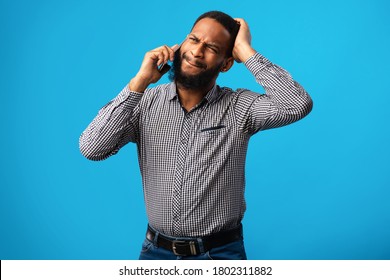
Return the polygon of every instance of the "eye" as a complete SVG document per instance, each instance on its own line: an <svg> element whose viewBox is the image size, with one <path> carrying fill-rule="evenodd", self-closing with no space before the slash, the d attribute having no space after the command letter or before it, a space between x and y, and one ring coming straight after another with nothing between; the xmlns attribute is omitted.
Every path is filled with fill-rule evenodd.
<svg viewBox="0 0 390 280"><path fill-rule="evenodd" d="M207 46L208 49L215 54L219 53L218 52L218 49L212 46Z"/></svg>
<svg viewBox="0 0 390 280"><path fill-rule="evenodd" d="M196 43L199 42L199 41L200 40L195 37L190 36L190 37L187 38L192 42Z"/></svg>

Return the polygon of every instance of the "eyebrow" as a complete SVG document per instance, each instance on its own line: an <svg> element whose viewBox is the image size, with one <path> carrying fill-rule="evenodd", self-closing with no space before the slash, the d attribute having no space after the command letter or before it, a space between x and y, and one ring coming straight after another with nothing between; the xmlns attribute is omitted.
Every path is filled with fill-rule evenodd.
<svg viewBox="0 0 390 280"><path fill-rule="evenodd" d="M209 47L214 47L218 49L219 51L221 48L218 44L213 42L210 42L206 43L204 42L202 43ZM200 41L200 40L195 34L191 33L190 32L189 36L193 36L196 39Z"/></svg>

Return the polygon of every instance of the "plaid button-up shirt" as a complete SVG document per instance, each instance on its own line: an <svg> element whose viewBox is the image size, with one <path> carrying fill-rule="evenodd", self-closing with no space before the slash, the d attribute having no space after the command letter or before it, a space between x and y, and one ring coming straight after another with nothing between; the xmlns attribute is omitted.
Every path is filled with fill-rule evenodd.
<svg viewBox="0 0 390 280"><path fill-rule="evenodd" d="M216 86L210 90L200 103L188 112L182 107L176 91L175 83L166 84L147 89L144 94L133 92L126 86L118 96L101 109L96 117L80 137L80 150L88 158L94 160L102 160L114 154L127 143L133 142L137 145L147 213L150 226L167 235L193 237L206 235L233 228L240 224L246 208L244 195L245 181L245 160L249 140L251 136L261 130L283 126L303 118L312 110L312 100L302 87L283 69L273 64L257 52L244 63L265 90L265 94L260 94L244 89L233 90Z"/></svg>

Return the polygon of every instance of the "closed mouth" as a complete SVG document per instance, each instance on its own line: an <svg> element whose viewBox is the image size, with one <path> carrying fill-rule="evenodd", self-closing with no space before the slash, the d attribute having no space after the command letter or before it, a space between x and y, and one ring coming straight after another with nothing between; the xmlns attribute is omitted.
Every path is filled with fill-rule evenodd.
<svg viewBox="0 0 390 280"><path fill-rule="evenodd" d="M195 60L195 62L192 60L188 59L188 57L184 55L184 57L183 57L186 62L190 65L194 67L200 68L202 69L206 69L206 66L202 63L197 63Z"/></svg>
<svg viewBox="0 0 390 280"><path fill-rule="evenodd" d="M202 68L206 68L204 66L197 63L193 63L190 61L186 59L185 59L187 63L194 67L200 68L204 69Z"/></svg>

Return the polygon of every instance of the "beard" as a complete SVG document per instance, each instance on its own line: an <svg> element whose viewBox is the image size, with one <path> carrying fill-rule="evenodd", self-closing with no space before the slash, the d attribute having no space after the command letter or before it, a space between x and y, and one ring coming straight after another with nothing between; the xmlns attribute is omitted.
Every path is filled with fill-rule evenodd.
<svg viewBox="0 0 390 280"><path fill-rule="evenodd" d="M209 86L212 82L218 75L223 64L223 62L198 74L192 75L187 74L183 73L181 68L183 61L183 57L185 60L186 54L181 55L179 49L175 54L173 63L169 73L169 77L170 81L175 81L183 87L188 89L193 88L205 88ZM197 63L195 64L201 67L205 67L204 64Z"/></svg>

